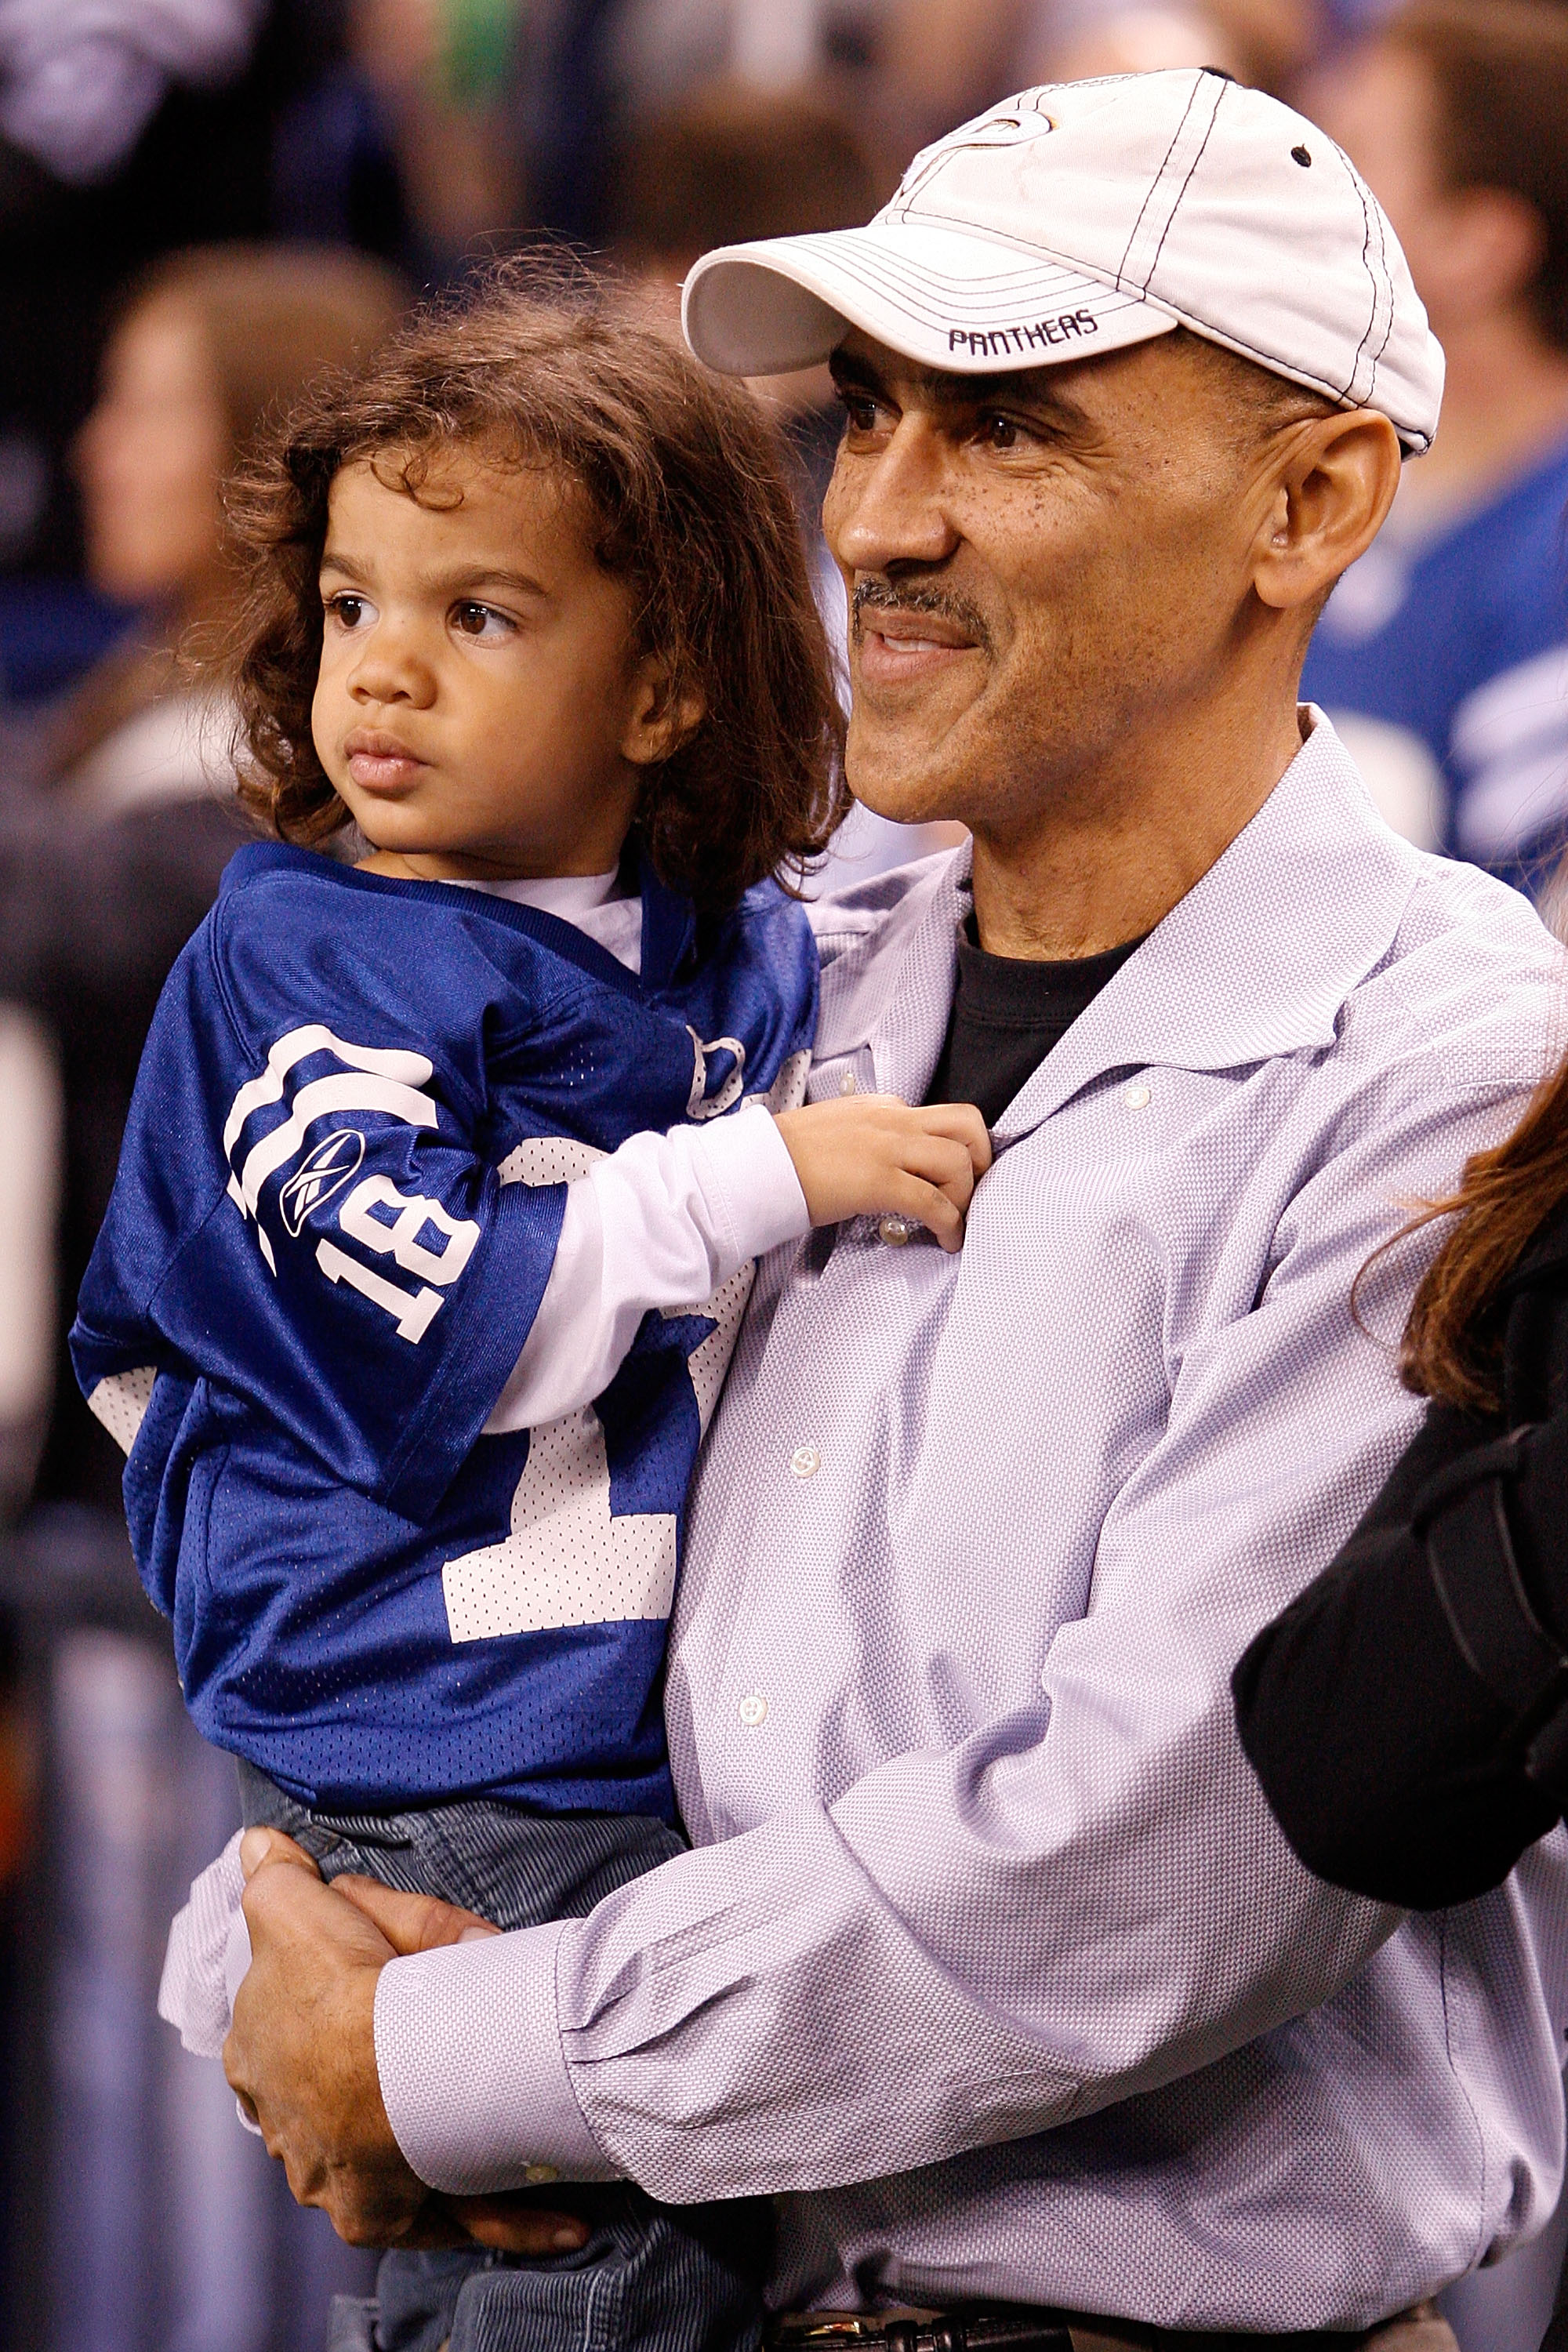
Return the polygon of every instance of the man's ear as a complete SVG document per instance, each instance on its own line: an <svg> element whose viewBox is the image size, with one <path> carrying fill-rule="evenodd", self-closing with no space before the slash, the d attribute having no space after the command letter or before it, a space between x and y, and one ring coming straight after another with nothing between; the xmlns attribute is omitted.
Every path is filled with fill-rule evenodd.
<svg viewBox="0 0 1568 2352"><path fill-rule="evenodd" d="M1368 547L1387 515L1398 486L1402 457L1393 423L1374 411L1353 410L1300 422L1282 434L1269 513L1256 551L1253 583L1261 603L1279 610L1301 609L1320 602L1339 577Z"/></svg>
<svg viewBox="0 0 1568 2352"><path fill-rule="evenodd" d="M640 664L633 681L630 715L620 746L621 755L632 764L649 767L669 758L692 735L707 715L707 698L694 683L674 679L663 656L650 655Z"/></svg>

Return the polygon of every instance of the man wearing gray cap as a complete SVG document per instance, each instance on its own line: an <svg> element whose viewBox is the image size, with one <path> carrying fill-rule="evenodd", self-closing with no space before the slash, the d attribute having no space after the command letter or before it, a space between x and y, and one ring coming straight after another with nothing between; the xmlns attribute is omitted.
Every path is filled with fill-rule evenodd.
<svg viewBox="0 0 1568 2352"><path fill-rule="evenodd" d="M955 1259L897 1220L861 1220L765 1260L695 1492L666 1702L676 1777L696 1847L575 1920L510 1935L377 1891L371 1921L261 1831L247 1853L253 1967L238 1996L227 2061L295 2181L352 2236L388 2236L457 2211L493 2242L543 2251L571 2224L488 2200L527 2181L631 2179L665 2200L775 2196L777 2308L905 2315L937 2352L1002 2342L1149 2344L1153 2332L1445 2331L1422 2299L1538 2231L1558 2200L1563 2158L1564 1832L1535 1848L1503 1891L1441 1918L1409 1920L1312 1880L1280 1839L1235 1739L1227 1679L1251 1634L1334 1553L1413 1430L1390 1355L1422 1258L1403 1243L1351 1294L1369 1256L1508 1127L1549 1055L1555 952L1523 900L1469 870L1421 856L1383 827L1327 723L1294 698L1311 621L1436 428L1442 365L1390 227L1343 156L1300 116L1215 74L1176 72L1031 91L928 150L868 228L711 254L687 284L687 333L711 365L751 374L832 359L848 418L825 522L852 598L850 781L889 817L963 820L973 843L827 905L813 1094L978 1099L997 1145Z"/></svg>

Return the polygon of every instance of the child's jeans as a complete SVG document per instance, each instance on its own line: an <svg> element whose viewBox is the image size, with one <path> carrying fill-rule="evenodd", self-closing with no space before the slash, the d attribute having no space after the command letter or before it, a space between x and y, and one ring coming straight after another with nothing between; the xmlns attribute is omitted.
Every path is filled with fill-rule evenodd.
<svg viewBox="0 0 1568 2352"><path fill-rule="evenodd" d="M767 2253L767 2209L751 2201L678 2208L658 2206L632 2184L561 2186L538 2201L577 2213L591 2226L589 2242L575 2253L533 2258L465 2252L389 2252L381 2259L375 2305L334 2309L333 2352L757 2352L763 2319L761 2291ZM679 1834L658 1820L609 1814L543 1816L481 1799L386 1816L341 1815L305 1808L242 1760L239 1769L244 1823L280 1828L312 1854L326 1879L350 1872L467 1906L504 1929L586 1914L601 1897L683 1849Z"/></svg>

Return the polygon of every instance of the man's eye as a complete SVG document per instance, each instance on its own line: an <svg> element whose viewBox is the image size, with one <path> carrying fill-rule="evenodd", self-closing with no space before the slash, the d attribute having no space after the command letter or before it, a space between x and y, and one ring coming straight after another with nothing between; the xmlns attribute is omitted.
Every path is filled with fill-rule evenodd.
<svg viewBox="0 0 1568 2352"><path fill-rule="evenodd" d="M1002 414L989 414L979 419L978 436L987 448L997 451L1009 451L1018 446L1019 436L1018 427L1013 419Z"/></svg>
<svg viewBox="0 0 1568 2352"><path fill-rule="evenodd" d="M878 412L876 402L868 395L849 390L842 390L840 395L849 427L856 432L868 433L874 430L877 423Z"/></svg>
<svg viewBox="0 0 1568 2352"><path fill-rule="evenodd" d="M510 625L503 615L486 604L465 599L454 607L452 618L454 627L460 633L475 639L498 638L506 634Z"/></svg>

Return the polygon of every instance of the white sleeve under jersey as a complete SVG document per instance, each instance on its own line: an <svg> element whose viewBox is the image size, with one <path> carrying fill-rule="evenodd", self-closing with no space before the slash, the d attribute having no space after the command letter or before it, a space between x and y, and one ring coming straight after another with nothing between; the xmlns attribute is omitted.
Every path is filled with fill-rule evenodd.
<svg viewBox="0 0 1568 2352"><path fill-rule="evenodd" d="M640 1132L571 1181L552 1274L516 1366L484 1430L489 1435L544 1425L592 1402L608 1385L648 1310L677 1309L710 1297L753 1257L808 1233L811 1222L793 1161L772 1113L758 1100L708 1124L678 1127L666 1135Z"/></svg>

